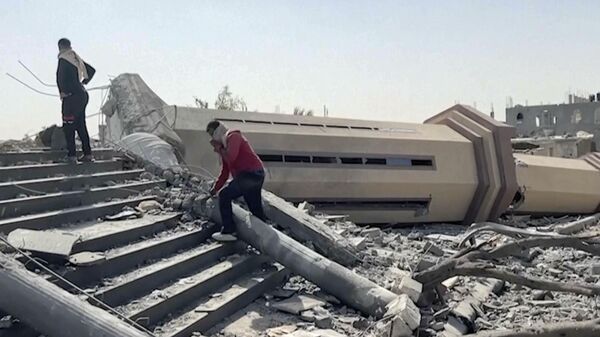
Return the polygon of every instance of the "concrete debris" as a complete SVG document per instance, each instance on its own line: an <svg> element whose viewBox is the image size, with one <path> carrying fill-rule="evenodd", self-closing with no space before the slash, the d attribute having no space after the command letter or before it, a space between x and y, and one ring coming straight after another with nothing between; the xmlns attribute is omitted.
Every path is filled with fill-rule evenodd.
<svg viewBox="0 0 600 337"><path fill-rule="evenodd" d="M396 316L396 319L401 319L411 330L415 330L419 327L421 320L421 315L419 310L413 302L407 295L404 294L399 296L396 300L390 303L387 308L386 316Z"/></svg>
<svg viewBox="0 0 600 337"><path fill-rule="evenodd" d="M274 308L286 312L297 315L304 311L306 311L318 306L324 306L328 303L314 296L302 295L298 295L288 299L275 303L271 306Z"/></svg>
<svg viewBox="0 0 600 337"><path fill-rule="evenodd" d="M594 275L600 275L600 263L596 263L591 266L591 274Z"/></svg>
<svg viewBox="0 0 600 337"><path fill-rule="evenodd" d="M120 212L113 215L109 215L105 216L105 220L112 221L127 220L132 219L139 218L143 216L143 213L138 211L131 208L127 208L125 209L124 209Z"/></svg>
<svg viewBox="0 0 600 337"><path fill-rule="evenodd" d="M274 328L272 328L265 330L267 337L279 337L290 334L298 329L296 325L285 325Z"/></svg>
<svg viewBox="0 0 600 337"><path fill-rule="evenodd" d="M414 280L408 276L404 276L399 282L397 286L392 286L392 291L397 294L406 294L413 302L417 302L419 299L423 290L423 285L419 282Z"/></svg>
<svg viewBox="0 0 600 337"><path fill-rule="evenodd" d="M357 250L362 250L366 248L367 248L367 239L362 237L354 237L349 240L349 241L352 246Z"/></svg>
<svg viewBox="0 0 600 337"><path fill-rule="evenodd" d="M16 229L9 234L7 238L8 242L17 248L34 253L40 254L54 258L58 258L67 259L70 255L74 245L80 240L80 237L72 234L55 231L40 231L25 229Z"/></svg>
<svg viewBox="0 0 600 337"><path fill-rule="evenodd" d="M439 260L437 258L433 258L428 256L423 256L416 266L415 269L417 271L422 271L430 268L438 264Z"/></svg>
<svg viewBox="0 0 600 337"><path fill-rule="evenodd" d="M470 331L469 330L468 326L459 319L453 316L449 316L447 323L444 325L444 329L446 333L447 332L446 336L450 337L453 336L461 336L466 334Z"/></svg>
<svg viewBox="0 0 600 337"><path fill-rule="evenodd" d="M382 236L382 232L381 229L377 228L369 228L362 231L362 236L366 236L372 239L378 238Z"/></svg>
<svg viewBox="0 0 600 337"><path fill-rule="evenodd" d="M299 203L297 208L307 213L312 215L315 211L315 206L305 201L304 202Z"/></svg>
<svg viewBox="0 0 600 337"><path fill-rule="evenodd" d="M153 210L158 210L162 209L162 205L156 201L154 200L146 200L148 201L143 201L139 203L138 208L143 211L146 212L152 211Z"/></svg>
<svg viewBox="0 0 600 337"><path fill-rule="evenodd" d="M423 248L423 252L426 253L428 253L437 256L444 256L445 251L434 244L428 241L429 242L426 242Z"/></svg>
<svg viewBox="0 0 600 337"><path fill-rule="evenodd" d="M329 329L318 329L316 330L310 330L312 331L304 330L297 330L292 333L283 336L286 337L345 337L345 336L333 330Z"/></svg>
<svg viewBox="0 0 600 337"><path fill-rule="evenodd" d="M82 267L90 266L98 264L106 260L106 255L102 252L80 252L69 257L69 262L74 265Z"/></svg>

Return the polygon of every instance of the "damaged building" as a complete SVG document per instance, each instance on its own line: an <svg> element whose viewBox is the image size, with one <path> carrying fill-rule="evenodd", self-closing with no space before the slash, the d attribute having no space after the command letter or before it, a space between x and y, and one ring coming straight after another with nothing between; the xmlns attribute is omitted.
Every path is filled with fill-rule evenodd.
<svg viewBox="0 0 600 337"><path fill-rule="evenodd" d="M521 130L497 121L467 106L457 105L428 119L422 124L416 124L235 111L224 111L167 105L136 74L124 74L114 79L111 98L103 110L107 116L105 138L116 142L125 134L141 130L150 130L178 148L186 164L193 172L215 176L218 172L218 159L211 147L205 129L209 120L218 119L231 128L240 129L251 142L268 169L266 188L291 202L307 201L325 213L349 215L352 220L361 223L412 223L459 222L467 224L494 219L509 209L521 213L591 213L600 205L600 199L596 191L600 186L596 167L582 160L564 161L517 154L513 156L511 140Z"/></svg>
<svg viewBox="0 0 600 337"><path fill-rule="evenodd" d="M123 74L111 80L110 97L102 109L105 119L100 137L107 148L95 148L96 162L71 165L59 162L64 152L29 144L0 152L0 336L55 337L232 337L301 337L522 336L524 329L539 337L599 335L600 329L595 301L600 293L600 244L598 237L600 194L600 155L594 152L576 160L513 153L511 141L518 131L467 106L455 105L418 124L200 109L168 105L135 74ZM204 128L212 118L244 132L269 170L263 196L268 223L251 215L241 202L233 206L240 241L222 244L209 239L221 219L207 191L219 165Z"/></svg>
<svg viewBox="0 0 600 337"><path fill-rule="evenodd" d="M566 136L564 135L576 136L579 131L583 131L594 135L594 142L592 151L596 151L598 145L597 142L600 136L600 92L587 98L583 98L573 95L569 95L568 103L526 106L518 105L506 108L506 123L515 127L518 137L533 137Z"/></svg>

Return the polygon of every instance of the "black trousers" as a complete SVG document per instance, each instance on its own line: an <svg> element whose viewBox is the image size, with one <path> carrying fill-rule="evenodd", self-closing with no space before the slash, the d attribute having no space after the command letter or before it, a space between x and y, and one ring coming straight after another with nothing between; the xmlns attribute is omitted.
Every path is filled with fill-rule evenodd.
<svg viewBox="0 0 600 337"><path fill-rule="evenodd" d="M85 155L91 155L91 149L90 140L85 119L85 110L89 100L89 95L85 91L81 94L73 95L63 98L62 105L63 127L68 151L68 156L75 156L76 154L75 133L77 133L82 144L82 150Z"/></svg>
<svg viewBox="0 0 600 337"><path fill-rule="evenodd" d="M219 193L219 206L222 223L222 233L230 234L236 231L235 223L233 219L232 208L232 201L242 196L252 214L263 221L267 220L263 209L261 192L265 177L264 171L258 171L254 172L244 172L236 177L224 188Z"/></svg>

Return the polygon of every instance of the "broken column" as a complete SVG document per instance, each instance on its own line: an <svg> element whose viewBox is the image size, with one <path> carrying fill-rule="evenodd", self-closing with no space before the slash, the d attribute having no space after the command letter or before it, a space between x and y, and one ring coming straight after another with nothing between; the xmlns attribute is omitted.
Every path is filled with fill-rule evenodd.
<svg viewBox="0 0 600 337"><path fill-rule="evenodd" d="M101 309L93 306L33 273L28 271L19 263L6 255L0 253L0 287L3 291L0 297L0 309L17 317L39 332L49 336L74 337L148 337L148 335Z"/></svg>
<svg viewBox="0 0 600 337"><path fill-rule="evenodd" d="M375 317L382 317L386 310L386 306L398 297L393 293L365 278L315 252L255 217L239 206L234 204L233 211L237 226L238 235L245 241L283 265L295 273L318 285L321 289L337 297L343 302L367 315ZM220 222L220 217L216 208L207 204L207 212L214 221Z"/></svg>

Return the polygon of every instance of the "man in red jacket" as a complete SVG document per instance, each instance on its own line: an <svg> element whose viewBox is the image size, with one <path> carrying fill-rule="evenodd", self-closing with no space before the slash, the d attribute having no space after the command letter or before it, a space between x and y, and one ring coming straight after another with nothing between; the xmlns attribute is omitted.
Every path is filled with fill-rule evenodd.
<svg viewBox="0 0 600 337"><path fill-rule="evenodd" d="M219 206L222 223L221 232L213 234L213 238L219 241L236 241L236 230L232 212L232 201L243 196L250 211L261 220L266 221L266 217L263 209L261 192L265 177L263 164L247 140L239 130L229 130L219 121L214 120L208 123L206 130L211 137L210 143L221 158L222 165L220 174L211 190L211 195L219 195ZM225 186L230 174L233 179Z"/></svg>

